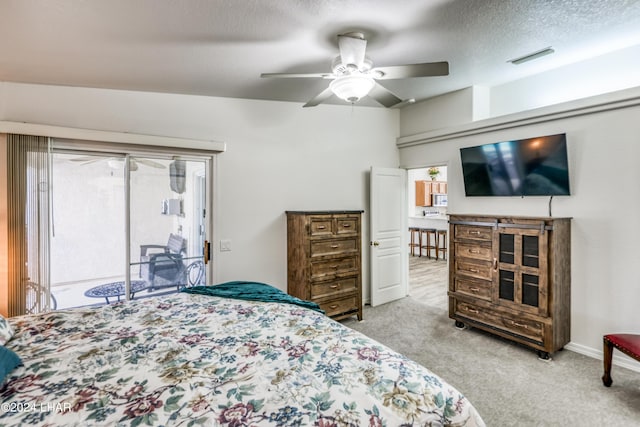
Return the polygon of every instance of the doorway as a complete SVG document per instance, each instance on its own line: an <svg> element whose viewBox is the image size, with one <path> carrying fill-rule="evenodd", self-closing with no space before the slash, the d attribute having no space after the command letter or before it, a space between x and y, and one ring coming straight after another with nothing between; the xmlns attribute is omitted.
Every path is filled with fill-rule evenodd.
<svg viewBox="0 0 640 427"><path fill-rule="evenodd" d="M111 302L132 297L136 298L170 292L177 292L181 287L206 283L207 269L205 265L204 250L210 230L207 183L211 167L211 156L148 151L135 153L62 150L54 149L51 155L52 207L51 211L50 266L51 294L55 297L58 309Z"/></svg>
<svg viewBox="0 0 640 427"><path fill-rule="evenodd" d="M415 169L409 169L407 174L408 184L408 213L409 237L406 241L414 243L409 245L409 296L426 305L446 309L448 305L448 257L446 253L448 221L447 212L447 165L434 165Z"/></svg>

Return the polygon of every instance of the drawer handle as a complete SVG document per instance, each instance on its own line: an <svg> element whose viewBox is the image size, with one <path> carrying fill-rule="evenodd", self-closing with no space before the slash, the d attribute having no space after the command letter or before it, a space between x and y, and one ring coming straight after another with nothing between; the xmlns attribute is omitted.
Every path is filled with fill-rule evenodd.
<svg viewBox="0 0 640 427"><path fill-rule="evenodd" d="M493 270L496 271L498 270L498 262L497 258L494 258L493 261Z"/></svg>
<svg viewBox="0 0 640 427"><path fill-rule="evenodd" d="M479 250L469 249L468 248L468 252L474 254L479 254L480 252Z"/></svg>
<svg viewBox="0 0 640 427"><path fill-rule="evenodd" d="M479 273L479 270L471 268L469 268L468 271L474 273Z"/></svg>
<svg viewBox="0 0 640 427"><path fill-rule="evenodd" d="M320 230L322 230L326 229L326 226L320 225L322 226L318 226L319 231Z"/></svg>
<svg viewBox="0 0 640 427"><path fill-rule="evenodd" d="M339 265L334 265L332 266L331 267L331 268L336 269L340 268L339 267Z"/></svg>
<svg viewBox="0 0 640 427"><path fill-rule="evenodd" d="M467 307L466 309L467 311L475 314L479 314L479 310Z"/></svg>
<svg viewBox="0 0 640 427"><path fill-rule="evenodd" d="M333 309L335 309L339 306L336 304L334 305L332 305L328 308Z"/></svg>
<svg viewBox="0 0 640 427"><path fill-rule="evenodd" d="M474 231L469 231L468 234L475 235L480 235L480 231L476 230Z"/></svg>
<svg viewBox="0 0 640 427"><path fill-rule="evenodd" d="M472 287L468 289L472 292L477 293L481 290L480 289L476 287Z"/></svg>
<svg viewBox="0 0 640 427"><path fill-rule="evenodd" d="M333 289L337 289L341 286L338 284L336 285L331 285L330 288Z"/></svg>
<svg viewBox="0 0 640 427"><path fill-rule="evenodd" d="M346 228L350 228L350 224L345 223L344 225L343 223L343 227Z"/></svg>
<svg viewBox="0 0 640 427"><path fill-rule="evenodd" d="M334 249L335 249L339 248L339 245L331 245L331 248Z"/></svg>
<svg viewBox="0 0 640 427"><path fill-rule="evenodd" d="M520 328L528 329L528 325L523 324L513 321L511 322L513 326L522 327Z"/></svg>

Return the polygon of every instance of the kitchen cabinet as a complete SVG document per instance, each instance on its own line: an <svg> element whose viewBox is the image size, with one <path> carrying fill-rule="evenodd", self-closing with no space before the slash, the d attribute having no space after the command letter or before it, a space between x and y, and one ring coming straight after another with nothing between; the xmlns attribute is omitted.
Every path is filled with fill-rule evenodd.
<svg viewBox="0 0 640 427"><path fill-rule="evenodd" d="M447 194L447 182L443 181L433 181L421 180L419 181L415 181L415 196L416 200L415 205L418 206L432 206L432 194Z"/></svg>
<svg viewBox="0 0 640 427"><path fill-rule="evenodd" d="M338 320L356 315L358 320L362 320L362 292L361 251L361 215L363 211L287 211L287 242L288 276L287 290L289 294L298 298L315 302L325 311L326 315Z"/></svg>
<svg viewBox="0 0 640 427"><path fill-rule="evenodd" d="M447 182L443 181L432 181L432 193L437 194L447 194Z"/></svg>
<svg viewBox="0 0 640 427"><path fill-rule="evenodd" d="M450 238L449 315L459 327L466 325L475 327L525 345L537 350L541 358L548 358L549 354L561 349L570 341L571 251L571 218L551 218L463 215L450 215Z"/></svg>

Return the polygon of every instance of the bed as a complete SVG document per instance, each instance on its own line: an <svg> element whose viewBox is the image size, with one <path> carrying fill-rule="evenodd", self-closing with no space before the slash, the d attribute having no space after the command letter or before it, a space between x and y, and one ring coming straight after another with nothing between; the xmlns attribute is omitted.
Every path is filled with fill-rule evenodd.
<svg viewBox="0 0 640 427"><path fill-rule="evenodd" d="M22 364L8 373L0 389L0 426L29 425L52 426L322 426L484 426L483 421L473 406L460 392L430 371L379 343L309 308L291 303L254 301L198 294L179 293L173 295L125 301L99 307L71 309L8 319L11 336L3 346L21 358Z"/></svg>

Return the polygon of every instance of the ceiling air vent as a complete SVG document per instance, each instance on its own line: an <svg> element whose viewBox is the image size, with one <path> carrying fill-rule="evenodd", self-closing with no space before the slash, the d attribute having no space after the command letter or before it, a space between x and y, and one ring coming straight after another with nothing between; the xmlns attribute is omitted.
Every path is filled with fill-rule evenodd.
<svg viewBox="0 0 640 427"><path fill-rule="evenodd" d="M551 54L555 52L551 47L546 47L546 48L539 50L517 58L507 61L508 62L517 65L545 56Z"/></svg>

